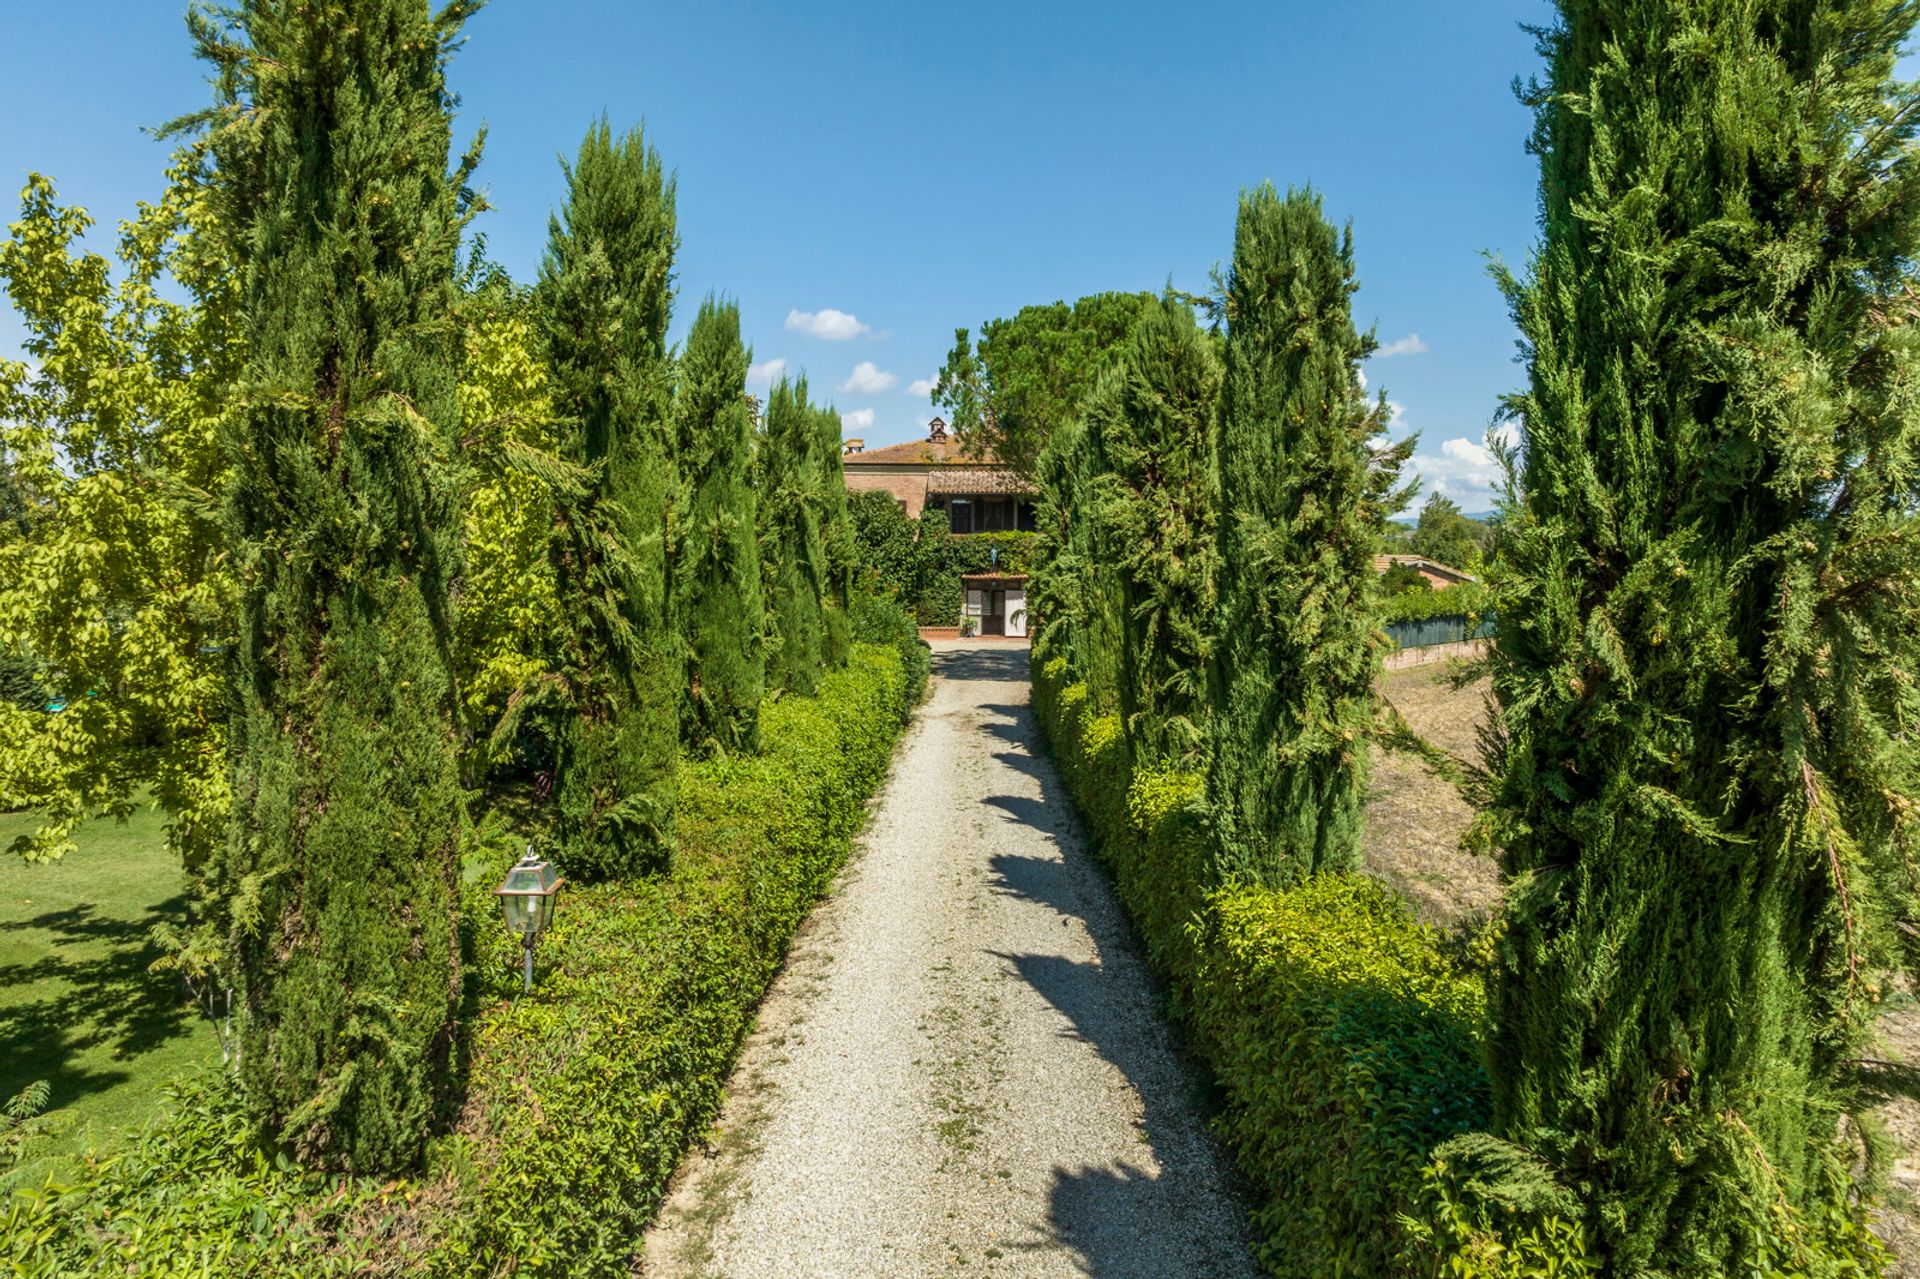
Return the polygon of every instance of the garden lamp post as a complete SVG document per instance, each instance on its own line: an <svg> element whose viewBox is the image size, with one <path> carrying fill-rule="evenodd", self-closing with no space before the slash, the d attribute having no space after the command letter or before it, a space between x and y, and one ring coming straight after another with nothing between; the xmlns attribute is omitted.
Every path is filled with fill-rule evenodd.
<svg viewBox="0 0 1920 1279"><path fill-rule="evenodd" d="M550 925L557 902L557 894L564 882L551 863L537 857L529 844L526 854L510 870L495 894L500 900L507 930L522 939L525 989L530 992L533 987L533 949L537 936Z"/></svg>

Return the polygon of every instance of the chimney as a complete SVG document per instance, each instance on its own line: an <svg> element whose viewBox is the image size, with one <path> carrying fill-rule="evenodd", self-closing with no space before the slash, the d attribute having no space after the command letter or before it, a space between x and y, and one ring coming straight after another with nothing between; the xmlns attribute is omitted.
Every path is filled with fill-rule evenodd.
<svg viewBox="0 0 1920 1279"><path fill-rule="evenodd" d="M928 423L929 431L928 441L935 443L944 442L947 438L947 425L941 417L936 416Z"/></svg>
<svg viewBox="0 0 1920 1279"><path fill-rule="evenodd" d="M848 456L860 454L864 451L864 439L856 437L848 437L843 442L843 455Z"/></svg>

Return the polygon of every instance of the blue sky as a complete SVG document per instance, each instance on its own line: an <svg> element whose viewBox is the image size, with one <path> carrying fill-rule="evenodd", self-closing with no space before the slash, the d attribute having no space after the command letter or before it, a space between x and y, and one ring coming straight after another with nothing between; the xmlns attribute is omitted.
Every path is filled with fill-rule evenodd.
<svg viewBox="0 0 1920 1279"><path fill-rule="evenodd" d="M1404 353L1374 360L1367 375L1401 410L1400 429L1421 433L1417 463L1426 481L1474 511L1488 508L1493 469L1481 445L1500 394L1517 384L1513 329L1485 270L1487 252L1520 266L1535 235L1534 165L1523 150L1529 121L1509 85L1538 66L1525 24L1550 16L1543 0L1391 0L1143 5L981 0L967 6L578 0L496 0L473 21L451 76L463 99L457 142L484 123L490 131L482 180L496 209L481 220L493 255L521 278L532 278L562 181L557 160L603 110L618 128L641 120L680 182L679 332L710 289L738 298L757 365L802 370L871 445L915 437L934 410L914 384L935 374L954 331L1031 304L1108 289L1206 288L1209 269L1229 256L1237 191L1260 180L1317 186L1335 217L1354 222L1361 283L1355 316ZM178 6L166 0L99 0L9 14L0 70L0 178L16 191L31 169L46 172L108 227L158 191L164 151L140 130L206 102L202 68L191 58ZM0 317L0 350L17 346L18 324Z"/></svg>

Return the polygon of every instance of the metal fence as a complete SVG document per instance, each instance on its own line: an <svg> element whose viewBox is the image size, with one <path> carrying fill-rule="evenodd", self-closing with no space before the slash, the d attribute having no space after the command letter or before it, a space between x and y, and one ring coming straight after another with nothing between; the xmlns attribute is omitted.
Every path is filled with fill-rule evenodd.
<svg viewBox="0 0 1920 1279"><path fill-rule="evenodd" d="M1471 618L1463 616L1438 616L1419 620L1388 622L1384 628L1398 649L1420 648L1490 637L1494 630L1493 619L1489 616L1473 628Z"/></svg>

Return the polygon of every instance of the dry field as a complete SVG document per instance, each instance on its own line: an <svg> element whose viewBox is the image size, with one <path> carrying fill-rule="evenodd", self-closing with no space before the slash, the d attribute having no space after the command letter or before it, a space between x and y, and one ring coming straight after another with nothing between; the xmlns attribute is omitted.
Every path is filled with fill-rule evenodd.
<svg viewBox="0 0 1920 1279"><path fill-rule="evenodd" d="M1398 891L1425 921L1449 928L1469 926L1492 911L1499 898L1498 872L1490 858L1461 853L1459 845L1473 812L1454 784L1417 756L1403 751L1388 751L1374 747L1364 852L1366 869ZM1381 678L1380 690L1416 734L1468 767L1479 766L1477 731L1486 714L1487 682L1483 679L1455 688L1452 663L1390 671Z"/></svg>
<svg viewBox="0 0 1920 1279"><path fill-rule="evenodd" d="M1488 915L1499 902L1498 872L1490 858L1462 854L1459 845L1473 812L1456 787L1415 754L1375 748L1367 810L1366 870L1393 886L1425 921L1450 929L1469 928ZM1875 1123L1889 1140L1892 1163L1877 1231L1899 1256L1887 1272L1891 1279L1920 1279L1920 1164L1909 1152L1920 1150L1920 996L1903 986L1886 1001L1866 1078ZM1454 686L1455 664L1441 664L1386 673L1380 691L1420 737L1470 768L1480 765L1477 731L1488 713L1486 680Z"/></svg>

